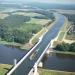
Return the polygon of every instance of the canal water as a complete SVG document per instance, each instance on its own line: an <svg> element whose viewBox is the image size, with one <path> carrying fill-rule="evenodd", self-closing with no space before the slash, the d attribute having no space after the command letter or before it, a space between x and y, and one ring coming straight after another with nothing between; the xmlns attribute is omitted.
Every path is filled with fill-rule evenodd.
<svg viewBox="0 0 75 75"><path fill-rule="evenodd" d="M55 53L57 54L53 53L48 56L50 57L45 57L46 61L45 59L43 65L44 65L44 69L54 70L67 71L71 72L75 72L75 55L73 55L61 54Z"/></svg>

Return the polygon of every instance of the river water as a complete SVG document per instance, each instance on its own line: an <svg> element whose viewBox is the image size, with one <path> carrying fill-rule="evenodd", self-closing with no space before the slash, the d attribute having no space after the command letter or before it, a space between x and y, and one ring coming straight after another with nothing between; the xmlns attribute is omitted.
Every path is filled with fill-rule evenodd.
<svg viewBox="0 0 75 75"><path fill-rule="evenodd" d="M14 59L17 59L18 62L27 52L28 51L23 51L13 47L9 47L1 45L0 46L0 63L7 64L13 64L14 63Z"/></svg>
<svg viewBox="0 0 75 75"><path fill-rule="evenodd" d="M45 60L43 65L44 67L42 68L53 70L59 70L66 71L75 72L75 56L73 55L57 54L53 53L48 56L50 57L44 58L47 60ZM0 63L7 64L13 64L15 58L16 59L19 61L27 52L28 51L23 51L16 48L4 46L2 45L0 45Z"/></svg>
<svg viewBox="0 0 75 75"><path fill-rule="evenodd" d="M70 55L64 54L60 54L56 53L58 54L53 53L51 54L50 54L48 58L45 58L47 59L43 62L45 63L43 64L45 69L56 70L67 71L71 72L75 72L75 55Z"/></svg>

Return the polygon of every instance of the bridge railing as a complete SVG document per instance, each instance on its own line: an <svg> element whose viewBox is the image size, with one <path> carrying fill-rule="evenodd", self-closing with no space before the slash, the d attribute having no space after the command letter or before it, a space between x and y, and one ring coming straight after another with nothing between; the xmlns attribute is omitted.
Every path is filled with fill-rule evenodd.
<svg viewBox="0 0 75 75"><path fill-rule="evenodd" d="M21 64L22 62L26 60L29 55L34 51L37 46L41 41L43 39L40 39L38 43L25 55L13 68L7 73L7 75L11 75Z"/></svg>
<svg viewBox="0 0 75 75"><path fill-rule="evenodd" d="M41 61L49 47L50 47L51 43L49 43L43 52L39 58L36 62L35 65L37 64L38 65L40 61Z"/></svg>
<svg viewBox="0 0 75 75"><path fill-rule="evenodd" d="M51 44L51 40L50 42L45 49L39 58L35 63L33 67L30 71L28 75L35 75L37 74L34 72L37 72L37 67L40 61L41 61L45 54L48 49L49 47L50 49ZM32 74L32 73L33 73L34 74Z"/></svg>

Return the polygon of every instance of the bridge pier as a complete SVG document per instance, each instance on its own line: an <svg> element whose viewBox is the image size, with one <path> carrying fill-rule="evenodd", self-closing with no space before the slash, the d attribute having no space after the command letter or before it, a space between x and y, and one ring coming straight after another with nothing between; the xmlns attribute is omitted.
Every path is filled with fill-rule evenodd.
<svg viewBox="0 0 75 75"><path fill-rule="evenodd" d="M48 49L46 52L46 54L50 55L48 54L50 54L50 50Z"/></svg>
<svg viewBox="0 0 75 75"><path fill-rule="evenodd" d="M54 51L52 50L54 49L50 48L46 51L47 56L48 55L52 52Z"/></svg>
<svg viewBox="0 0 75 75"><path fill-rule="evenodd" d="M43 62L40 62L38 65L38 67L42 68L43 66Z"/></svg>
<svg viewBox="0 0 75 75"><path fill-rule="evenodd" d="M36 65L32 68L34 68L34 74L32 75L39 75L37 65Z"/></svg>
<svg viewBox="0 0 75 75"><path fill-rule="evenodd" d="M30 72L29 71L28 75L39 75L38 68L38 66L36 65L34 65Z"/></svg>

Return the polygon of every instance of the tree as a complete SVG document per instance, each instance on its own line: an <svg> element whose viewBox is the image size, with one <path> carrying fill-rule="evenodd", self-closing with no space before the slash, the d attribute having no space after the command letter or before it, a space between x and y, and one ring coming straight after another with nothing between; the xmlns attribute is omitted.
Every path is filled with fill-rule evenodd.
<svg viewBox="0 0 75 75"><path fill-rule="evenodd" d="M6 25L0 24L0 36L3 40L4 39L7 33L8 27Z"/></svg>
<svg viewBox="0 0 75 75"><path fill-rule="evenodd" d="M75 43L72 43L70 46L70 51L71 51L75 52Z"/></svg>
<svg viewBox="0 0 75 75"><path fill-rule="evenodd" d="M69 46L71 46L67 43L61 43L63 44L58 44L55 49L61 51L69 51Z"/></svg>

